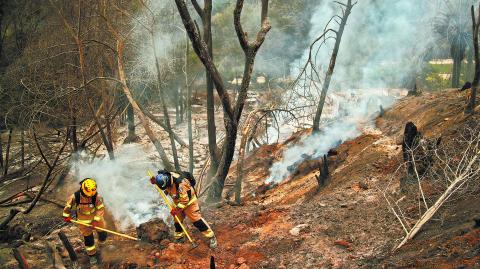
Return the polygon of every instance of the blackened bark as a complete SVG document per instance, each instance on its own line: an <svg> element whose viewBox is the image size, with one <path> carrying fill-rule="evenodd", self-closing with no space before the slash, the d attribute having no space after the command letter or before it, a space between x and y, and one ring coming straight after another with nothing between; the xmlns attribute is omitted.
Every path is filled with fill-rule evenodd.
<svg viewBox="0 0 480 269"><path fill-rule="evenodd" d="M72 125L70 129L71 131L71 140L73 151L76 152L79 150L77 134L77 125L76 118L74 115L72 118Z"/></svg>
<svg viewBox="0 0 480 269"><path fill-rule="evenodd" d="M324 187L329 177L328 162L327 156L325 155L324 155L321 162L319 162L319 175L315 175L316 178L318 183L318 186L319 188Z"/></svg>
<svg viewBox="0 0 480 269"><path fill-rule="evenodd" d="M183 23L191 41L195 52L202 63L208 71L212 79L222 104L224 115L224 121L226 133L223 145L221 158L209 192L208 198L211 202L220 200L226 177L232 161L234 153L239 121L244 105L250 83L254 60L256 53L263 43L266 35L271 28L268 19L268 0L262 0L262 19L261 30L258 32L255 41L248 42L247 35L243 30L240 20L244 2L243 0L237 0L234 12L234 24L239 42L245 55L245 65L244 74L241 87L234 107L231 105L230 97L226 91L223 81L210 55L205 41L200 36L190 15L184 0L175 0L179 12Z"/></svg>
<svg viewBox="0 0 480 269"><path fill-rule="evenodd" d="M128 141L135 141L137 136L136 137L135 126L134 111L132 105L130 104L128 104L127 109L127 117L128 135Z"/></svg>
<svg viewBox="0 0 480 269"><path fill-rule="evenodd" d="M409 177L414 175L414 166L412 162L413 160L413 150L418 146L418 142L419 138L422 135L418 132L417 128L414 123L410 122L408 122L405 127L404 132L404 137L402 145L403 159L404 161L407 165L407 176Z"/></svg>
<svg viewBox="0 0 480 269"><path fill-rule="evenodd" d="M207 99L207 123L208 141L209 151L211 162L210 172L214 174L217 170L219 161L217 156L218 150L216 138L216 131L214 101L214 84L210 73L206 67L206 77ZM202 12L198 12L202 19L203 29L203 39L206 44L208 53L212 62L214 58L213 55L213 48L212 33L211 24L212 4L212 0L204 0L204 7Z"/></svg>
<svg viewBox="0 0 480 269"><path fill-rule="evenodd" d="M479 50L478 37L480 25L480 4L479 7L479 12L478 17L479 18L475 19L475 12L473 4L471 10L472 21L473 37L474 58L475 64L475 69L474 78L472 83L470 99L465 112L472 114L475 112L476 101L477 95L477 90L479 85L480 77L480 59Z"/></svg>

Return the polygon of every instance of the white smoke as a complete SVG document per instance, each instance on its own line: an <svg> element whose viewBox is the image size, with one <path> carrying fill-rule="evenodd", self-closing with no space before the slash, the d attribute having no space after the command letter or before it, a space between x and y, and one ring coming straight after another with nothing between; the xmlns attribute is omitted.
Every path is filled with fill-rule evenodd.
<svg viewBox="0 0 480 269"><path fill-rule="evenodd" d="M282 160L271 167L267 183L277 183L286 179L303 160L319 158L341 142L354 138L362 133L362 128L372 123L381 106L385 109L394 103L395 97L372 89L385 88L413 87L412 82L421 71L426 61L426 56L433 46L435 39L431 23L439 8L438 0L421 1L413 0L359 0L353 9L344 32L335 68L321 121L321 132L304 138L297 144L285 150ZM300 127L311 124L319 98L322 81L315 81L317 87L312 86L311 77L305 76L292 91L287 92L284 97L290 110L302 107ZM317 6L310 20L311 26L309 37L312 41L322 34L328 22L333 15L340 14L340 6L332 1L322 1ZM313 48L314 64L322 80L328 66L335 39L327 39L326 44ZM310 48L306 48L302 57L291 65L291 74L297 76L308 58ZM327 28L338 29L338 24L333 20ZM307 70L308 75L312 70Z"/></svg>
<svg viewBox="0 0 480 269"><path fill-rule="evenodd" d="M330 149L335 147L341 143L354 138L361 134L364 128L371 127L372 121L378 114L381 105L384 108L391 106L395 101L395 97L386 90L364 90L359 93L353 90L343 91L343 96L331 94L336 110L331 110L329 122L322 128L320 132L305 137L293 146L284 151L282 160L272 165L269 178L267 178L266 183L279 183L287 178L303 160L310 159L317 159L326 154Z"/></svg>
<svg viewBox="0 0 480 269"><path fill-rule="evenodd" d="M96 179L98 192L104 199L105 207L113 216L116 223L120 224L119 228L125 230L133 225L137 226L142 223L156 217L164 219L169 215L165 205L161 201L161 197L150 183L147 174L148 169L154 173L158 170L158 166L148 158L141 146L133 144L126 144L115 150L115 159L111 160L107 158L101 159L97 159L93 162L83 161L79 161L76 166L79 172L79 181L84 178L91 177Z"/></svg>
<svg viewBox="0 0 480 269"><path fill-rule="evenodd" d="M360 89L370 87L399 87L414 74L418 74L424 66L424 59L431 49L436 48L436 37L433 32L432 23L441 7L438 0L419 1L415 0L360 0L353 8L348 20L342 39L331 88L353 88ZM311 18L311 27L309 37L312 41L322 34L328 21L336 14L340 14L339 5L329 1L323 1L316 8ZM332 48L335 40L331 38L316 56L316 66L324 71L328 65ZM291 65L293 75L298 72L298 67L303 65L308 56L309 50L305 50L303 57ZM327 28L338 29L338 24L332 21ZM467 5L464 10L470 11Z"/></svg>

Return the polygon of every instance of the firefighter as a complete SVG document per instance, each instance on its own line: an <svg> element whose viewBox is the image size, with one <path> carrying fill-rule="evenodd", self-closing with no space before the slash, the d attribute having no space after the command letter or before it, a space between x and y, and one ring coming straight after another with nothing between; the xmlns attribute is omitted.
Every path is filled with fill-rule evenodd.
<svg viewBox="0 0 480 269"><path fill-rule="evenodd" d="M77 225L84 239L85 248L90 260L90 265L96 265L98 262L97 255L97 250L95 245L93 231L96 227L105 228L104 213L105 210L102 196L97 194L97 186L95 180L91 178L85 178L80 183L80 189L69 197L63 212L63 217L66 222L71 222L72 218L72 213L76 213L77 221L83 223L92 225L91 226ZM100 243L105 242L108 233L101 231L97 231L98 239Z"/></svg>
<svg viewBox="0 0 480 269"><path fill-rule="evenodd" d="M183 241L185 235L180 225L175 218L176 215L182 223L185 217L189 218L193 225L201 232L203 236L209 239L209 245L211 249L215 249L217 246L217 241L214 233L206 221L202 218L196 193L194 187L195 181L190 173L186 172L182 172L178 173L161 170L158 175L150 178L150 182L156 185L168 195L171 196L174 202L174 206L170 212L174 219L174 228L175 226L174 239L178 242Z"/></svg>

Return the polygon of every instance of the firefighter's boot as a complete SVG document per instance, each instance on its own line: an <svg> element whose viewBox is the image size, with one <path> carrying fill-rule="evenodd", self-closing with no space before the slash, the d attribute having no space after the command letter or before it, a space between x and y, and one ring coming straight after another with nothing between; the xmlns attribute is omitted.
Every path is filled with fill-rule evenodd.
<svg viewBox="0 0 480 269"><path fill-rule="evenodd" d="M218 245L218 243L216 237L217 236L214 236L210 238L209 243L209 247L212 249L216 249Z"/></svg>
<svg viewBox="0 0 480 269"><path fill-rule="evenodd" d="M90 267L93 269L99 268L98 267L99 263L98 259L96 255L91 255L93 256L89 256Z"/></svg>

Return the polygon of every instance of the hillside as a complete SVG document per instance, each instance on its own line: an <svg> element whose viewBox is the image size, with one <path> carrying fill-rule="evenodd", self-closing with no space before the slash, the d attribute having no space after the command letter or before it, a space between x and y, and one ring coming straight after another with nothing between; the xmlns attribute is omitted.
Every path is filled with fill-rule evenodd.
<svg viewBox="0 0 480 269"><path fill-rule="evenodd" d="M210 256L214 256L217 268L430 268L474 268L479 265L480 229L474 228L474 218L480 216L480 205L472 202L471 196L456 199L443 208L421 231L413 240L395 252L390 251L403 237L402 228L388 207L382 193L387 181L394 177L393 188L400 192L400 180L394 173L402 160L401 144L405 123L412 120L426 137L441 137L452 140L459 128L470 122L478 122L478 116L466 117L461 110L465 96L451 89L440 92L424 93L420 96L404 98L382 116L376 119L376 128L370 129L355 139L343 143L334 150L336 154L330 158L329 167L331 176L325 186L319 189L315 178L317 167L312 160L301 164L291 179L276 186L264 186L270 164L280 158L283 150L298 139L298 134L286 143L263 146L250 153L246 160L243 206L235 206L225 203L203 208L205 218L209 220L217 234L220 246L213 252L202 242L198 248L191 250L189 243L175 244L166 239L157 245L144 242L136 244L111 236L102 251L108 268L133 268L157 265L161 268L207 268L210 261ZM54 205L42 203L28 219L41 218L32 240L19 247L33 268L47 268L48 258L46 243L53 242L68 265L68 257L56 235L61 229L68 235L77 249L82 247L81 238L75 228L56 225L59 211ZM0 256L5 268L17 268L7 251ZM195 238L201 242L200 234L193 232ZM123 253L130 253L127 258Z"/></svg>

